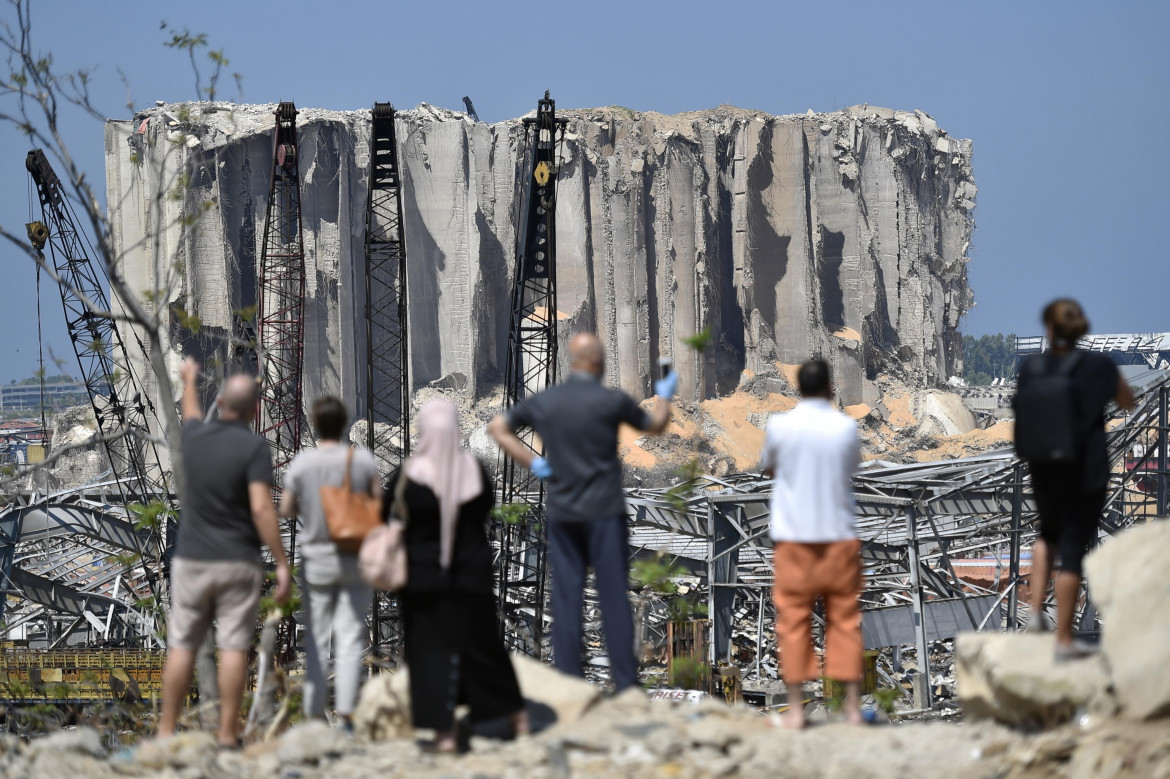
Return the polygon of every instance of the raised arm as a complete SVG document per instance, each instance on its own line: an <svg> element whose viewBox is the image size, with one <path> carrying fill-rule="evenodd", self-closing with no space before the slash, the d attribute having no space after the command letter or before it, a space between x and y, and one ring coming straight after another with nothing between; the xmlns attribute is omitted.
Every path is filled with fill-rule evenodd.
<svg viewBox="0 0 1170 779"><path fill-rule="evenodd" d="M488 426L489 433L507 456L526 468L530 468L535 455L516 435L514 430L510 427L504 415L500 414L491 420Z"/></svg>
<svg viewBox="0 0 1170 779"><path fill-rule="evenodd" d="M183 361L180 367L180 376L183 382L183 387L181 404L183 421L203 420L203 412L198 392L197 383L200 367L199 363L191 357L187 356Z"/></svg>
<svg viewBox="0 0 1170 779"><path fill-rule="evenodd" d="M250 505L253 521L262 542L270 549L276 564L277 587L274 595L278 604L286 603L291 594L291 574L287 557L282 543L276 511L271 495L271 485L264 482L250 482L248 488Z"/></svg>
<svg viewBox="0 0 1170 779"><path fill-rule="evenodd" d="M655 435L661 434L667 427L672 417L671 399L677 390L678 376L676 372L671 371L654 383L655 395L655 402L648 419L648 424L642 428L645 432Z"/></svg>

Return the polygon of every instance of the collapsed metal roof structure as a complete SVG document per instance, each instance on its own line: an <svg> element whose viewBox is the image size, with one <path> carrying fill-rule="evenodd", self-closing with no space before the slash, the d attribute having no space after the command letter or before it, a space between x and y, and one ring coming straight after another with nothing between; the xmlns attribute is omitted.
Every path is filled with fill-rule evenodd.
<svg viewBox="0 0 1170 779"><path fill-rule="evenodd" d="M1026 466L1008 448L968 458L907 465L867 462L854 481L866 582L863 598L863 630L866 649L914 644L919 658L929 658L928 643L955 636L959 631L1018 626L1024 621L1017 591L1028 576L1021 574L1021 560L1037 534L1034 505ZM677 490L632 490L633 545L661 549L699 565L710 619L708 661L736 665L760 678L763 658L775 655L774 611L769 594L773 577L768 503L771 481L755 475L739 474L721 479L701 476L680 505ZM1108 443L1112 473L1099 541L1135 523L1167 515L1167 432L1170 373L1158 372L1145 375L1133 413L1114 409L1107 415ZM1087 597L1078 609L1077 625L1089 632L1100 626L1096 611ZM964 562L995 570L989 585L961 572ZM929 705L929 684L915 685L921 705ZM924 661L918 672L930 676Z"/></svg>
<svg viewBox="0 0 1170 779"><path fill-rule="evenodd" d="M1036 531L1027 469L1009 449L973 457L917 464L867 463L854 479L867 580L863 611L865 647L916 646L919 658L928 657L928 644L966 630L1018 626L1026 615L1016 595L1027 574L1020 569ZM119 491L109 482L55 495L31 497L0 512L0 571L7 599L6 630L26 626L25 635L43 647L71 644L157 646L150 616L139 606L146 595L141 564L119 564L120 554L142 548L131 518L110 500ZM743 473L720 478L700 476L679 488L629 490L632 554L663 553L683 564L708 606L708 661L739 666L746 679L766 677L774 651L771 544L768 534L769 479ZM1113 472L1100 533L1102 539L1135 523L1168 515L1167 433L1170 408L1170 373L1154 372L1146 375L1133 413L1114 409L1108 414L1108 443ZM665 641L665 612L648 611L641 635L652 644ZM1094 630L1099 621L1090 599L1084 599L1077 620L1082 630ZM595 599L587 609L587 636L599 646ZM995 571L989 582L962 572L970 564ZM514 608L533 617L540 612L534 603L517 603ZM929 696L929 685L914 685L922 696ZM930 677L925 662L918 672Z"/></svg>

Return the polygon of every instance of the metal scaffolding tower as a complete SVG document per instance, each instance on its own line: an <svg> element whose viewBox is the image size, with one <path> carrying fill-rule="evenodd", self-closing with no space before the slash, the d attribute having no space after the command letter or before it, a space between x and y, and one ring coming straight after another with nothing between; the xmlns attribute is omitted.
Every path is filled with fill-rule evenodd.
<svg viewBox="0 0 1170 779"><path fill-rule="evenodd" d="M75 214L44 152L34 148L26 157L26 166L36 187L43 221L28 224L29 239L41 254L47 244L57 276L67 327L98 427L99 437L111 464L115 482L124 506L161 501L174 510L170 487L150 431L160 427L155 411L113 319L101 313L112 311L105 287L109 282L102 265L91 260L84 236L77 227ZM165 572L161 570L170 523L165 521L147 534L137 536L142 574L153 595L165 597ZM146 354L140 341L137 347Z"/></svg>
<svg viewBox="0 0 1170 779"><path fill-rule="evenodd" d="M258 339L260 371L260 393L256 431L272 443L276 487L280 484L285 469L300 448L303 428L302 393L305 270L301 218L296 121L297 110L292 102L281 102L277 109L272 175L265 221L258 292Z"/></svg>
<svg viewBox="0 0 1170 779"><path fill-rule="evenodd" d="M529 152L523 186L522 210L517 249L505 377L505 404L508 408L555 383L557 355L555 209L559 149L566 121L555 118L555 104L547 91L538 104L536 117L524 119L525 147ZM517 523L501 523L495 528L499 544L498 604L508 645L537 657L542 654L545 589L545 535L543 527L543 486L533 474L501 453L499 464L501 505L522 504L528 509ZM539 455L531 429L520 433L521 440Z"/></svg>
<svg viewBox="0 0 1170 779"><path fill-rule="evenodd" d="M305 269L302 230L296 121L297 111L293 102L281 102L275 112L276 118L272 176L266 212L257 298L257 338L260 387L256 423L257 432L268 440L273 448L274 499L282 484L284 472L300 448L303 429L302 392ZM280 629L278 654L283 657L291 656L295 643L295 628L289 616ZM288 538L288 554L291 565L296 565L296 518L290 518L283 529Z"/></svg>
<svg viewBox="0 0 1170 779"><path fill-rule="evenodd" d="M408 353L406 244L404 240L401 195L394 107L389 103L375 103L372 113L365 242L365 314L367 355L364 398L365 402L366 444L377 460L380 473L388 473L403 461L410 451L410 391ZM379 592L375 598L371 619L372 644L376 650L394 651L401 643L400 622L396 595Z"/></svg>

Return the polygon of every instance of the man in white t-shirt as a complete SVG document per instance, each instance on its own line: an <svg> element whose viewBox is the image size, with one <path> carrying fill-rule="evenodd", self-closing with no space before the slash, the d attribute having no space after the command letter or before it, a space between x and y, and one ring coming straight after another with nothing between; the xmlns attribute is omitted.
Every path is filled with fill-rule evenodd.
<svg viewBox="0 0 1170 779"><path fill-rule="evenodd" d="M773 415L767 424L762 459L763 473L775 476L771 497L770 535L774 543L774 591L782 673L791 703L783 724L793 728L804 727L802 684L819 676L811 639L811 616L818 596L824 599L826 627L824 676L844 683L846 692L844 710L848 722L861 723L860 684L862 673L862 640L859 596L862 584L859 541L856 536L852 476L861 462L856 423L833 406L829 368L823 360L811 360L800 367L797 380L803 401L789 413Z"/></svg>

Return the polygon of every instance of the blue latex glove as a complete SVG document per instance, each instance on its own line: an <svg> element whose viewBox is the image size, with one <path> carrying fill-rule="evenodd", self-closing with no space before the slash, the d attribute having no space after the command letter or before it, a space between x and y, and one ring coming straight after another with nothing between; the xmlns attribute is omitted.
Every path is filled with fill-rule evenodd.
<svg viewBox="0 0 1170 779"><path fill-rule="evenodd" d="M552 469L547 459L543 457L537 456L532 461L529 467L530 471L541 480L548 479L552 474Z"/></svg>
<svg viewBox="0 0 1170 779"><path fill-rule="evenodd" d="M677 390L678 382L678 374L673 371L655 382L654 386L655 394L669 400L673 397Z"/></svg>

